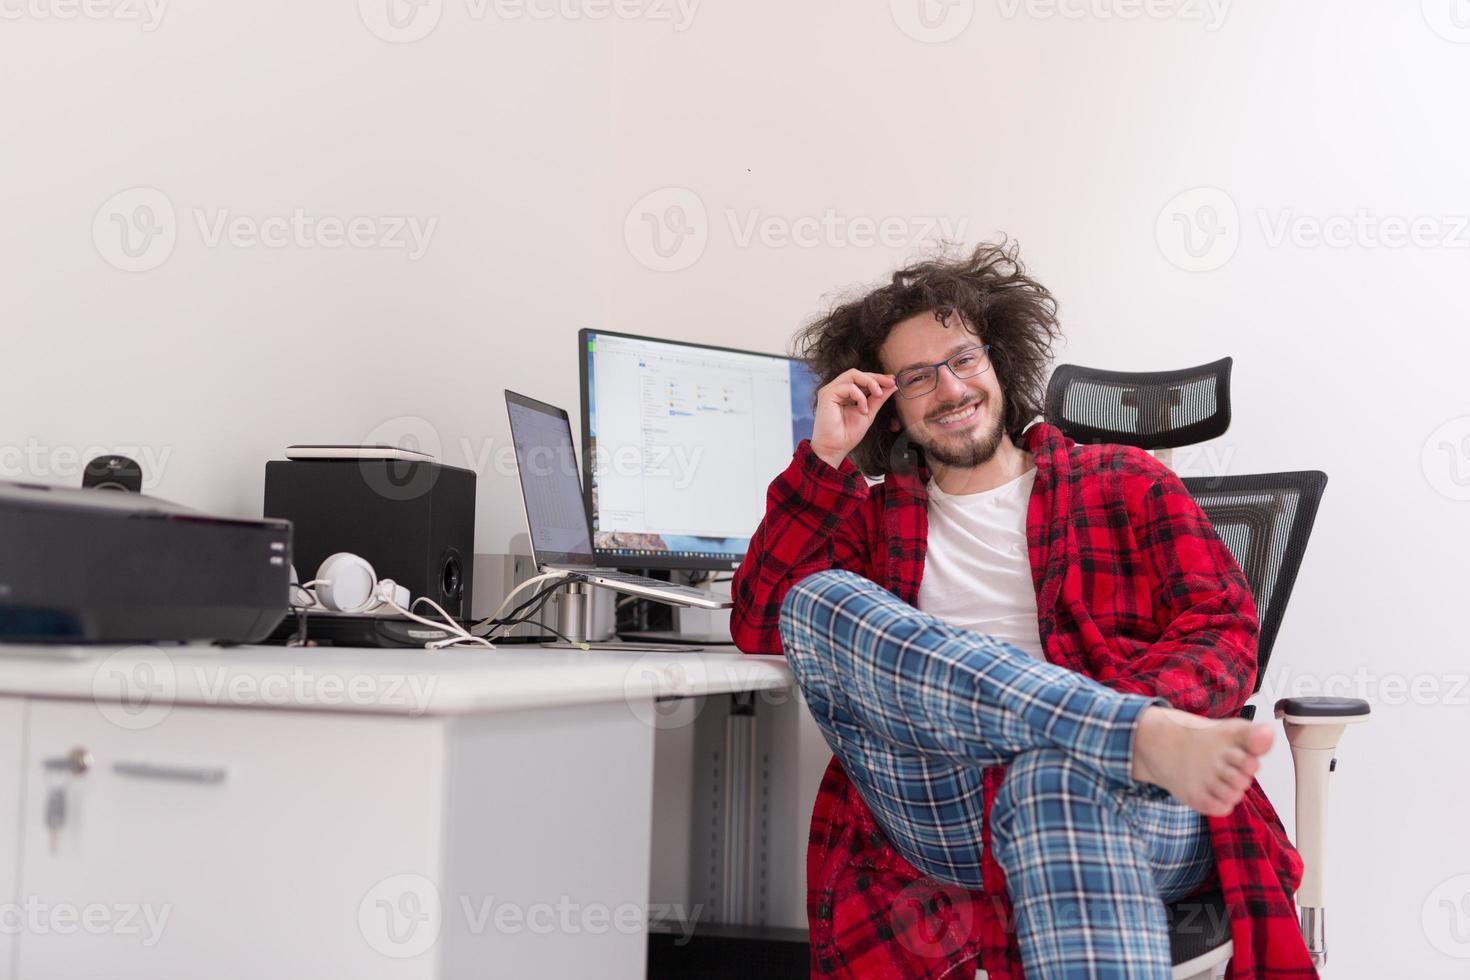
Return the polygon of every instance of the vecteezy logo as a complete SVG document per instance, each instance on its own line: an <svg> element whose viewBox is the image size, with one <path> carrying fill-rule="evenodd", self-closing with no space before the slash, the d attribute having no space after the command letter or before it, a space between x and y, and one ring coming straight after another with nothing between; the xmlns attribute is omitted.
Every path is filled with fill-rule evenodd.
<svg viewBox="0 0 1470 980"><path fill-rule="evenodd" d="M436 466L428 466L421 462L402 459L374 460L364 459L359 465L366 484L385 499L399 501L418 499L433 487L440 471ZM377 426L362 439L363 446L384 445L427 455L437 462L441 454L442 442L436 427L426 419L415 416L400 416L386 421Z"/></svg>
<svg viewBox="0 0 1470 980"><path fill-rule="evenodd" d="M969 892L955 885L925 877L912 882L902 890L892 904L890 914L892 931L909 950L924 958L948 955L960 948L970 936L976 912Z"/></svg>
<svg viewBox="0 0 1470 980"><path fill-rule="evenodd" d="M682 728L692 724L701 712L707 698L693 696L694 690L692 680L683 664L669 662L655 655L644 655L631 664L625 676L624 686L625 700L634 715L650 727L662 730Z"/></svg>
<svg viewBox="0 0 1470 980"><path fill-rule="evenodd" d="M1470 0L1422 0L1421 8L1424 19L1432 31L1440 37L1453 43L1470 43Z"/></svg>
<svg viewBox="0 0 1470 980"><path fill-rule="evenodd" d="M400 959L418 956L430 949L436 942L442 926L442 906L438 889L431 880L420 874L406 873L388 877L368 891L359 904L358 921L360 931L370 947L384 956Z"/></svg>
<svg viewBox="0 0 1470 980"><path fill-rule="evenodd" d="M895 23L909 37L924 43L942 43L956 38L969 27L975 12L975 0L890 0L890 10Z"/></svg>
<svg viewBox="0 0 1470 980"><path fill-rule="evenodd" d="M115 725L128 730L139 730L149 728L161 722L171 711L177 692L177 675L171 658L159 648L148 646L135 646L115 652L99 665L93 675L92 690L94 703L102 716Z"/></svg>
<svg viewBox="0 0 1470 980"><path fill-rule="evenodd" d="M1422 925L1426 936L1435 949L1448 956L1461 959L1470 958L1470 874L1461 874L1442 882L1430 893L1421 910Z"/></svg>
<svg viewBox="0 0 1470 980"><path fill-rule="evenodd" d="M1470 416L1461 416L1446 422L1433 431L1423 445L1421 455L1421 467L1426 480L1435 491L1450 499L1458 501L1470 501Z"/></svg>
<svg viewBox="0 0 1470 980"><path fill-rule="evenodd" d="M632 206L626 216L624 229L625 241L630 252L639 263L653 271L670 272L689 268L702 256L709 239L709 223L704 203L694 191L680 187L666 187L647 194Z"/></svg>
<svg viewBox="0 0 1470 980"><path fill-rule="evenodd" d="M1217 187L1197 187L1178 194L1167 203L1157 217L1155 231L1158 248L1166 259L1179 268L1190 272L1210 271L1220 268L1232 258L1239 244L1241 231L1238 210L1232 196Z"/></svg>
<svg viewBox="0 0 1470 980"><path fill-rule="evenodd" d="M443 0L358 0L359 13L363 22L372 33L383 40L392 43L411 43L422 39L430 34L437 26L442 14Z"/></svg>
<svg viewBox="0 0 1470 980"><path fill-rule="evenodd" d="M171 255L177 240L177 221L172 203L163 192L151 187L136 187L119 192L107 200L95 213L92 230L93 242L102 258L117 269L130 272L149 271L162 265Z"/></svg>

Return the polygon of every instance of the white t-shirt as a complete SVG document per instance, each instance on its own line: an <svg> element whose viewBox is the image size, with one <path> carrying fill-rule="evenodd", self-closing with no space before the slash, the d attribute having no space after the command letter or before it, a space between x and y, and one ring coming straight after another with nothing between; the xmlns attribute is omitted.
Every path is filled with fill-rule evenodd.
<svg viewBox="0 0 1470 980"><path fill-rule="evenodd" d="M1035 467L1000 487L974 494L952 495L943 492L932 479L928 485L928 532L925 564L918 597L918 608L959 628L985 633L1012 644L1039 659L1045 660L1040 641L1036 597L1026 535L1026 514L1036 472Z"/></svg>

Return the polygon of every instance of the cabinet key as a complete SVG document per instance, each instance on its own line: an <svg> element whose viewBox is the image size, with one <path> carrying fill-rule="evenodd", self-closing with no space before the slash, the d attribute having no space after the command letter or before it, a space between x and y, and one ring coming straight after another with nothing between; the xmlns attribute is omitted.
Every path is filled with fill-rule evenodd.
<svg viewBox="0 0 1470 980"><path fill-rule="evenodd" d="M48 793L45 814L45 820L49 833L50 848L52 855L57 854L60 830L65 824L67 807L66 790L64 785L53 786Z"/></svg>
<svg viewBox="0 0 1470 980"><path fill-rule="evenodd" d="M68 773L74 775L81 775L86 773L91 767L94 761L91 753L84 748L77 747L63 757L44 759L43 764L48 771Z"/></svg>
<svg viewBox="0 0 1470 980"><path fill-rule="evenodd" d="M93 756L85 748L77 747L64 757L44 760L43 765L48 772L60 774L60 781L53 784L47 793L44 818L48 833L51 853L55 855L59 846L60 831L64 827L67 817L67 785L71 780L88 772L93 764Z"/></svg>

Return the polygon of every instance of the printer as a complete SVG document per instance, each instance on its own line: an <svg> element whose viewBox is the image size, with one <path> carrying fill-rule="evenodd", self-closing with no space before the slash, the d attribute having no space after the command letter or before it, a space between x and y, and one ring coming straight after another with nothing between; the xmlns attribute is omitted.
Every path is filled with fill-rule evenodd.
<svg viewBox="0 0 1470 980"><path fill-rule="evenodd" d="M257 642L267 637L288 612L291 560L291 526L288 521L220 518L141 494L0 482L0 642L121 643L179 641Z"/></svg>

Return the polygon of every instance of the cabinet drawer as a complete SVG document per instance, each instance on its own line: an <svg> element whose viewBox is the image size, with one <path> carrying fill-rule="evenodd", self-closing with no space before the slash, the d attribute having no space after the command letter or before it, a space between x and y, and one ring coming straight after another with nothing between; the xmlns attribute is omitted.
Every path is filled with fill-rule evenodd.
<svg viewBox="0 0 1470 980"><path fill-rule="evenodd" d="M34 907L33 925L16 937L18 977L39 978L198 976L198 964L209 963L211 977L419 977L433 974L432 956L392 960L375 951L359 928L358 906L377 882L400 873L438 874L443 820L445 730L438 719L176 706L159 723L136 731L114 725L91 703L32 701L23 776L20 896ZM46 824L47 801L55 787L65 787L66 817L54 839ZM74 774L61 765L75 749L89 756L86 772Z"/></svg>

